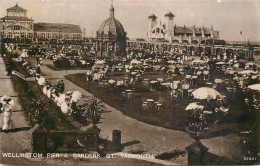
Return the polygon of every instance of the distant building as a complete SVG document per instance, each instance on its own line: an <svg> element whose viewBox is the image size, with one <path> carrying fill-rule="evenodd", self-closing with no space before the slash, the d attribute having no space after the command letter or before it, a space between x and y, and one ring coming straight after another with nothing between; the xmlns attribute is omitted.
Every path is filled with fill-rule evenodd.
<svg viewBox="0 0 260 166"><path fill-rule="evenodd" d="M97 32L97 36L96 49L100 55L101 54L104 55L104 54L109 55L114 55L125 56L126 54L126 33L122 25L114 16L114 8L112 3L110 10L110 17L103 22Z"/></svg>
<svg viewBox="0 0 260 166"><path fill-rule="evenodd" d="M16 5L12 7L7 9L7 14L6 16L1 18L0 20L1 24L1 33L4 33L4 38L27 38L32 39L33 37L34 29L34 25L33 27L34 22L33 20L27 17L27 10L24 9L18 6L18 4L16 4Z"/></svg>
<svg viewBox="0 0 260 166"><path fill-rule="evenodd" d="M166 19L166 23L162 24L160 20L159 24L157 21L157 17L153 14L148 17L149 21L148 27L147 40L150 41L166 40L170 43L179 44L185 43L183 44L200 44L204 42L208 39L219 39L219 32L213 30L213 27L209 28L204 27L188 26L176 26L176 24L174 24L174 19L175 15L170 12L164 15Z"/></svg>
<svg viewBox="0 0 260 166"><path fill-rule="evenodd" d="M7 16L3 17L0 19L1 27L1 33L4 34L4 38L21 39L31 39L35 38L40 39L56 39L77 40L81 40L82 38L82 32L79 25L68 24L52 23L34 23L34 20L31 19L27 17L27 11L16 4L16 5L12 7L7 9Z"/></svg>
<svg viewBox="0 0 260 166"><path fill-rule="evenodd" d="M81 40L82 38L82 32L79 25L68 24L52 23L35 23L34 26L34 37L40 39L58 39L77 40Z"/></svg>

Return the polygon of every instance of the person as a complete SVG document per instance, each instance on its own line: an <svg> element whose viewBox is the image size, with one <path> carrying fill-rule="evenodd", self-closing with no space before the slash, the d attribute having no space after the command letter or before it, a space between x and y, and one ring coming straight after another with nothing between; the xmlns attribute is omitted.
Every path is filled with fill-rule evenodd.
<svg viewBox="0 0 260 166"><path fill-rule="evenodd" d="M36 73L39 74L41 74L40 64L38 64L36 69Z"/></svg>
<svg viewBox="0 0 260 166"><path fill-rule="evenodd" d="M38 65L40 64L40 60L39 57L36 57L37 66Z"/></svg>
<svg viewBox="0 0 260 166"><path fill-rule="evenodd" d="M64 84L63 80L58 80L57 87L58 94L59 93L61 93L61 95L64 91Z"/></svg>
<svg viewBox="0 0 260 166"><path fill-rule="evenodd" d="M11 125L12 128L12 119L11 121L13 106L14 106L14 102L12 98L11 100L11 97L4 95L0 100L2 104L2 110L4 113L4 122L3 124L2 131L8 132L8 131Z"/></svg>
<svg viewBox="0 0 260 166"><path fill-rule="evenodd" d="M64 84L63 80L60 80L60 81L59 85L60 83L59 88L59 92L62 93L64 92Z"/></svg>

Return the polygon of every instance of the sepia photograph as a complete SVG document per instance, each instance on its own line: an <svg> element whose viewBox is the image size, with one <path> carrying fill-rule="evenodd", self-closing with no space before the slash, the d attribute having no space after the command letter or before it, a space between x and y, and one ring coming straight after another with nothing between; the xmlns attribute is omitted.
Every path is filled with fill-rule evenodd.
<svg viewBox="0 0 260 166"><path fill-rule="evenodd" d="M0 165L256 165L260 164L260 0L0 0Z"/></svg>

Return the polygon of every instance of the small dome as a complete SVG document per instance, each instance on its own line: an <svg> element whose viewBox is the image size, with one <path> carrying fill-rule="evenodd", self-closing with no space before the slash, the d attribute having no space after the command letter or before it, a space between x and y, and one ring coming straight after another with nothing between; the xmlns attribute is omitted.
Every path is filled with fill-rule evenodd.
<svg viewBox="0 0 260 166"><path fill-rule="evenodd" d="M110 32L111 35L117 37L123 37L125 36L125 32L123 27L121 23L115 18L114 17L110 17L104 21L101 25L98 31L99 34L103 34L104 36L108 36L109 32Z"/></svg>

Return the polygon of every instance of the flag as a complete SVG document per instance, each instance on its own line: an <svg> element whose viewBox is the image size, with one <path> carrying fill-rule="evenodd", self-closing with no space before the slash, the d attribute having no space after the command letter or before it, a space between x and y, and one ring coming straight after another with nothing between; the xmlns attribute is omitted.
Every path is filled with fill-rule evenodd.
<svg viewBox="0 0 260 166"><path fill-rule="evenodd" d="M241 36L242 34L242 29L240 32Z"/></svg>

